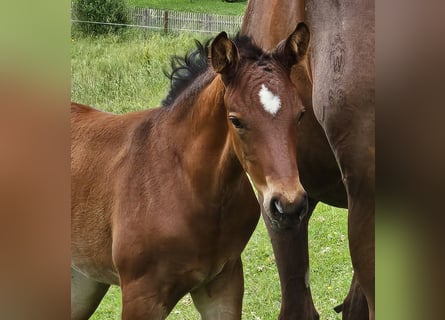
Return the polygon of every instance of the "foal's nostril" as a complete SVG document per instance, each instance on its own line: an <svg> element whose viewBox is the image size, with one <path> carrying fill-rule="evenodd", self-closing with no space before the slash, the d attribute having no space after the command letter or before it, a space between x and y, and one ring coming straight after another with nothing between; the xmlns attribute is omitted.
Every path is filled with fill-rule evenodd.
<svg viewBox="0 0 445 320"><path fill-rule="evenodd" d="M288 201L286 198L279 194L275 194L268 202L269 213L269 217L273 228L281 230L286 229L292 228L298 226L301 222L307 211L307 199L303 193L300 198L296 197L294 201Z"/></svg>
<svg viewBox="0 0 445 320"><path fill-rule="evenodd" d="M270 212L275 215L288 215L294 217L300 216L300 220L305 214L307 209L307 195L303 194L301 198L297 201L288 202L284 202L277 196L272 197L269 203Z"/></svg>
<svg viewBox="0 0 445 320"><path fill-rule="evenodd" d="M285 213L285 209L279 198L280 197L272 197L272 198L269 203L269 207L272 214L276 216L278 215L282 215Z"/></svg>
<svg viewBox="0 0 445 320"><path fill-rule="evenodd" d="M281 204L279 200L277 199L276 198L273 202L273 204L278 212L278 213L283 214L284 212Z"/></svg>

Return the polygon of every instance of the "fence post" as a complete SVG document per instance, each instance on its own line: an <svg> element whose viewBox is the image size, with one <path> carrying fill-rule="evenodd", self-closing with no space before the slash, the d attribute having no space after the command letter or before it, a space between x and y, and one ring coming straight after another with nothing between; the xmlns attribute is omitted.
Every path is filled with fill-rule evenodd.
<svg viewBox="0 0 445 320"><path fill-rule="evenodd" d="M168 33L168 11L164 11L164 33Z"/></svg>

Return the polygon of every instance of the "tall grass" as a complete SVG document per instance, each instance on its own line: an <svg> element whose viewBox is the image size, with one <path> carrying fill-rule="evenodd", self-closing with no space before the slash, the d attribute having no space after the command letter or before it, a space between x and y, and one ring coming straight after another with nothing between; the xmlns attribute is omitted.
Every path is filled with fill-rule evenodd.
<svg viewBox="0 0 445 320"><path fill-rule="evenodd" d="M175 35L166 35L154 32L146 32L133 31L119 37L113 35L93 38L78 38L74 36L72 40L72 100L94 106L103 110L120 113L157 106L168 91L169 86L168 79L163 75L162 68L169 68L169 57L173 54L183 55L186 51L194 48L194 37L203 40L203 36L194 35L183 33ZM347 293L352 275L348 252L346 224L346 211L320 204L311 219L309 230L309 239L311 266L311 287L315 304L323 320L342 319L331 309L342 301ZM245 292L243 308L243 319L256 320L260 319L268 320L277 318L280 306L280 286L273 253L264 222L260 221L242 256L244 265L245 283ZM96 320L113 319L120 319L121 302L119 288L113 286L92 318ZM178 304L169 317L176 320L199 319L189 296L185 296Z"/></svg>

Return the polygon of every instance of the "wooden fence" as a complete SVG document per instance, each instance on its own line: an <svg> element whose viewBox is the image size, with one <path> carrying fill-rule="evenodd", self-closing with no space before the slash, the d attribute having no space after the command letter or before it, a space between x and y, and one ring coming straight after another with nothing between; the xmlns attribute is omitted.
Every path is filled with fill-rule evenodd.
<svg viewBox="0 0 445 320"><path fill-rule="evenodd" d="M117 24L112 22L94 21L85 21L77 20L74 8L74 4L72 4L71 17L73 23L84 23L110 25L116 25L161 30L165 32L174 31L184 31L215 34L225 30L229 34L234 34L240 30L243 16L227 16L212 14L172 11L168 11L160 9L140 8L129 7L129 12L130 24Z"/></svg>
<svg viewBox="0 0 445 320"><path fill-rule="evenodd" d="M213 14L169 11L159 9L139 8L132 8L130 11L130 20L136 25L142 26L147 28L164 30L165 32L172 31L185 31L211 33L218 33L221 31L225 31L230 34L234 34L240 29L243 16L225 16Z"/></svg>

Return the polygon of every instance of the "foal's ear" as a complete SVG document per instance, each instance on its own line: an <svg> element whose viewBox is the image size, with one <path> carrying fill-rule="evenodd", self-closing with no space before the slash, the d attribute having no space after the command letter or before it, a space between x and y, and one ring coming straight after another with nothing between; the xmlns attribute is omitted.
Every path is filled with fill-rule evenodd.
<svg viewBox="0 0 445 320"><path fill-rule="evenodd" d="M296 28L289 37L278 44L275 50L274 55L287 67L291 67L302 59L306 56L309 44L310 36L309 29L305 23L301 22L296 27Z"/></svg>
<svg viewBox="0 0 445 320"><path fill-rule="evenodd" d="M239 54L238 50L236 46L227 36L226 32L221 32L213 41L211 45L210 52L210 57L212 65L215 71L223 76L223 79L228 79L235 73L238 66L239 59Z"/></svg>

